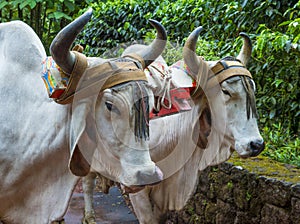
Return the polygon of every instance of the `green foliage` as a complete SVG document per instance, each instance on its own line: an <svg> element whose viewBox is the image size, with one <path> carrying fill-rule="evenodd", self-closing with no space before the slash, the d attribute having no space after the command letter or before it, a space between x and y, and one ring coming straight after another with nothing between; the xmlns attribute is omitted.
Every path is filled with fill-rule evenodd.
<svg viewBox="0 0 300 224"><path fill-rule="evenodd" d="M5 22L13 20L19 20L23 21L32 27L40 38L45 46L46 50L48 50L50 43L57 33L60 30L71 21L73 20L73 16L77 14L81 6L85 6L85 2L80 1L76 0L64 0L66 1L58 0L55 1L51 0L17 0L11 1L5 0L0 2L0 22Z"/></svg>
<svg viewBox="0 0 300 224"><path fill-rule="evenodd" d="M281 125L273 124L272 127L264 127L263 131L265 142L266 140L266 150L262 153L265 155L275 160L285 163L289 163L297 166L300 167L300 140L299 136L293 136L288 129L283 128Z"/></svg>
<svg viewBox="0 0 300 224"><path fill-rule="evenodd" d="M251 200L252 196L250 192L248 190L246 193L246 201L250 202L249 201Z"/></svg>
<svg viewBox="0 0 300 224"><path fill-rule="evenodd" d="M149 14L147 14L145 9L151 11L155 9L154 1L145 1L147 0L139 1L130 0L122 1L119 0L115 1L108 1L104 2L100 1L89 5L94 11L92 22L89 23L79 38L82 45L85 46L85 51L90 55L98 55L103 54L106 50L117 46L122 43L127 43L134 40L141 40L146 33L147 29L151 29L146 18Z"/></svg>
<svg viewBox="0 0 300 224"><path fill-rule="evenodd" d="M299 91L300 81L299 77L300 69L300 42L294 42L295 36L288 31L285 34L278 31L273 31L267 28L264 25L258 29L263 29L258 37L254 50L254 54L255 64L252 68L261 75L257 77L258 92L257 97L257 103L261 113L260 123L269 126L276 121L289 129L292 133L296 134L299 130L300 102L299 104L300 90Z"/></svg>
<svg viewBox="0 0 300 224"><path fill-rule="evenodd" d="M230 189L234 188L233 187L233 182L231 180L227 183L227 187Z"/></svg>

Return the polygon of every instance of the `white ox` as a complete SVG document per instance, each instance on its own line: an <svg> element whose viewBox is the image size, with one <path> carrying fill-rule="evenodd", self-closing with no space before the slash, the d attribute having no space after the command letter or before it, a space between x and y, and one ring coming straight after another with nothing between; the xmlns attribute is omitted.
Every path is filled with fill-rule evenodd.
<svg viewBox="0 0 300 224"><path fill-rule="evenodd" d="M204 61L195 55L196 44L201 28L198 28L191 33L184 47L184 60L194 78L198 83L199 89L194 92L194 104L191 111L155 119L150 121L150 149L151 157L164 173L164 180L154 187L147 187L138 193L130 194L130 199L136 215L141 224L147 224L164 223L164 216L168 210L181 210L195 190L198 178L198 172L211 165L222 163L228 159L234 150L242 157L257 156L264 148L264 142L259 132L257 124L254 92L255 86L250 74L245 67L251 55L252 46L249 37L245 34L241 34L244 40L243 46L237 59L229 57L219 61ZM85 196L86 210L92 210L92 193L93 183L92 178L85 178L84 185L87 195ZM134 45L125 50L125 54L144 47ZM157 86L153 88L155 92Z"/></svg>
<svg viewBox="0 0 300 224"><path fill-rule="evenodd" d="M82 95L74 96L73 104L61 105L48 98L45 87L41 78L42 62L47 56L40 40L31 28L22 22L18 21L0 24L0 177L0 222L17 224L32 223L41 224L61 220L67 208L70 197L79 177L88 173L90 169L94 170L110 178L123 184L129 188L158 182L162 180L162 173L150 159L147 128L147 105L153 104L152 94L146 82L135 77L137 73L143 75L142 69L131 70L132 76L127 77L126 82L100 90L104 81L98 83L97 89L89 92L89 85L84 85L96 77L98 81L103 74L95 74L93 69L109 60L98 58L87 58L81 54L69 51L70 47L78 34L91 17L93 11L89 10L62 30L53 41L50 50L53 58L66 74L84 75ZM144 61L143 68L151 63L163 51L165 44L166 34L164 29L157 21L151 21L152 25L158 30L157 38L144 50L136 52L141 61ZM130 59L126 60L122 59L125 67L129 64L138 65ZM88 67L81 66L78 57L83 58L83 63ZM112 75L118 81L118 71ZM86 69L79 73L77 69Z"/></svg>

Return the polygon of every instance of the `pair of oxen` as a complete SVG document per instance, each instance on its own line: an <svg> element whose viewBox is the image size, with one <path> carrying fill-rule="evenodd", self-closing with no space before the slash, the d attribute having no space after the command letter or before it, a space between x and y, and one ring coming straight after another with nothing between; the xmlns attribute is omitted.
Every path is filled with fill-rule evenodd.
<svg viewBox="0 0 300 224"><path fill-rule="evenodd" d="M40 76L42 62L46 57L43 45L32 29L22 22L13 22L0 24L0 156L0 220L4 223L48 223L61 221L67 207L73 190L80 176L85 176L83 182L87 197L91 199L93 184L93 174L97 173L106 178L122 184L125 190L130 193L130 198L140 223L155 223L162 222L164 213L168 210L181 209L192 194L196 185L198 172L208 166L220 163L228 159L235 148L241 157L257 156L263 149L263 140L258 131L254 98L254 84L251 75L245 66L251 55L251 43L248 37L244 35L244 44L237 59L228 57L219 61L207 62L203 60L194 53L200 28L195 29L188 38L183 51L183 58L197 84L192 93L191 110L186 112L160 118L149 121L149 112L154 104L154 95L156 87L150 84L143 70L153 62L164 50L167 37L164 29L156 20L151 22L158 32L157 37L149 46L133 45L126 50L120 59L106 59L87 57L77 52L69 50L76 37L91 17L93 11L89 10L62 30L53 41L50 48L51 55L64 73L71 75L74 89L72 93L57 101L49 100ZM85 212L89 217L93 212L90 199ZM83 221L93 223L94 218L88 218Z"/></svg>

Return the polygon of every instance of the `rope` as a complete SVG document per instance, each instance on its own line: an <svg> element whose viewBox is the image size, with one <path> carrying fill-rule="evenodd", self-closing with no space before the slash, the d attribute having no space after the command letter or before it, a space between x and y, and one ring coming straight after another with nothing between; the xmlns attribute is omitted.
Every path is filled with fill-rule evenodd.
<svg viewBox="0 0 300 224"><path fill-rule="evenodd" d="M152 76L152 77L157 85L157 91L155 95L158 95L158 97L156 105L154 105L154 110L159 111L160 111L161 107L161 106L167 109L171 109L172 105L170 91L171 87L172 75L171 76L172 71L170 70L161 70L155 66L153 65L148 66L148 68ZM168 102L168 105L166 105L164 101L166 98ZM157 74L157 72L161 74L160 77Z"/></svg>

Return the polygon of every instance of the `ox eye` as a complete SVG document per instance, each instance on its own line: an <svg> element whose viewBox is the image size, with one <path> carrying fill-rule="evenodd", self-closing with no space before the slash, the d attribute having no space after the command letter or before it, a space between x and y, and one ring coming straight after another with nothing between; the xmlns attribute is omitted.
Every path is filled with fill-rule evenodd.
<svg viewBox="0 0 300 224"><path fill-rule="evenodd" d="M120 112L117 107L115 107L113 103L109 101L106 101L105 104L108 111L114 112L118 114L120 114Z"/></svg>
<svg viewBox="0 0 300 224"><path fill-rule="evenodd" d="M231 95L228 90L224 89L222 89L222 92L226 95L230 96L231 98Z"/></svg>
<svg viewBox="0 0 300 224"><path fill-rule="evenodd" d="M108 110L111 111L112 111L113 104L111 102L107 101L106 100L105 104Z"/></svg>

